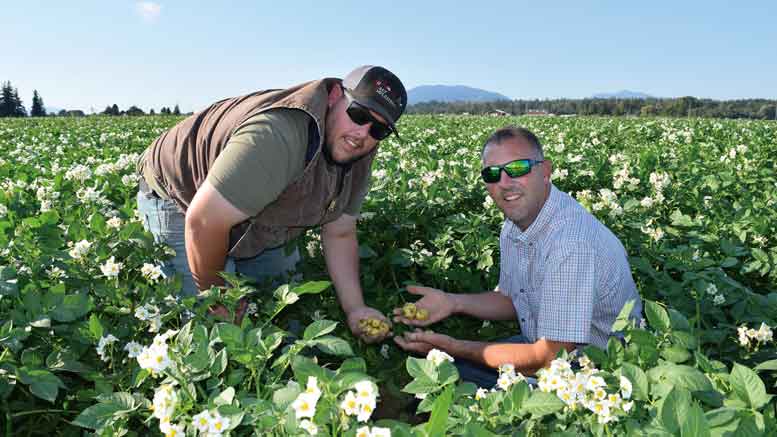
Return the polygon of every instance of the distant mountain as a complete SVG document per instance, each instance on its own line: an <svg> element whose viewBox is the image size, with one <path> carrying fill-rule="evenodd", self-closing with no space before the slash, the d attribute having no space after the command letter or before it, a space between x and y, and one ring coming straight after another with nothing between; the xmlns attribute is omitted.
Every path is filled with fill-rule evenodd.
<svg viewBox="0 0 777 437"><path fill-rule="evenodd" d="M608 99L612 98L627 99L644 99L653 98L653 96L640 92L626 90L622 90L612 93L601 93L593 95L592 98L599 99Z"/></svg>
<svg viewBox="0 0 777 437"><path fill-rule="evenodd" d="M501 100L510 100L512 99L501 94L485 90L459 85L452 86L442 85L423 85L408 90L408 104L413 104L422 102L435 101L443 102L462 101L483 102Z"/></svg>

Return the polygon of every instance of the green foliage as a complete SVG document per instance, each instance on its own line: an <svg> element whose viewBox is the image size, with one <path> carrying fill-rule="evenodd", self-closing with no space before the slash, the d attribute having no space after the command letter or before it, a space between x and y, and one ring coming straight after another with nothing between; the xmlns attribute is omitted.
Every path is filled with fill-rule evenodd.
<svg viewBox="0 0 777 437"><path fill-rule="evenodd" d="M523 124L539 135L556 170L554 185L578 199L620 238L628 252L643 302L645 323L628 318L634 303L625 306L613 327L624 339L611 341L606 349L584 348L611 395L626 396L619 384L621 375L631 383L629 411L614 408L616 420L601 424L590 407L569 408L556 391L519 382L481 397L472 384L462 384L454 364L409 357L389 342L379 346L360 343L349 332L325 272L316 229L297 242L304 250L306 282L267 289L227 274L228 289L215 289L202 301L176 299L180 278L149 279L141 271L145 263L159 265L171 256L135 220L136 179L132 177L137 154L178 119L166 117L99 117L79 119L8 119L0 123L0 412L12 434L76 435L87 429L105 435L158 433L160 422L149 409L160 386L173 385L180 400L172 421L186 423L193 436L192 417L206 410L228 419L232 435L299 435L304 432L292 406L314 376L322 393L313 418L321 435L351 435L361 423L342 413L341 401L359 382L370 381L380 387L378 407L393 400L401 407L369 426L388 426L394 435L766 435L775 428L775 345L758 327L777 325L777 256L772 239L777 232L774 141L777 125L767 122L712 120L446 117L412 116L402 118L403 140L385 139L375 160L373 186L358 223L362 281L367 303L387 313L414 298L401 290L410 282L458 292L492 289L499 281L498 235L503 218L478 180L479 149L489 133L507 123ZM455 337L488 340L514 334L518 325L451 318L432 327ZM131 341L146 346L167 330L170 365L160 373L145 369L124 349ZM231 309L247 294L257 308L240 326L210 319L205 308L218 300ZM112 257L122 265L117 276L106 276L101 268ZM72 251L82 239L92 244L82 257ZM604 203L600 189L612 190L616 204ZM405 407L415 396L424 398L414 413ZM625 168L638 183L617 181ZM669 182L659 188L655 176L666 173ZM742 343L738 328L755 334Z"/></svg>

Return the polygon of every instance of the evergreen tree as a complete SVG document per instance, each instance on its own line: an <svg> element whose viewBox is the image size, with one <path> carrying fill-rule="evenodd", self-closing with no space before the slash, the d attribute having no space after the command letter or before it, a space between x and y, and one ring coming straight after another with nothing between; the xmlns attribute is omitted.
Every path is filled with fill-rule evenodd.
<svg viewBox="0 0 777 437"><path fill-rule="evenodd" d="M34 91L32 101L32 106L30 116L35 117L41 117L46 116L46 113L42 98L41 98L36 89Z"/></svg>
<svg viewBox="0 0 777 437"><path fill-rule="evenodd" d="M14 88L13 96L14 108L15 106L13 117L27 117L27 112L18 94L18 89Z"/></svg>
<svg viewBox="0 0 777 437"><path fill-rule="evenodd" d="M117 104L113 104L111 108L112 114L116 116L121 115L121 113Z"/></svg>
<svg viewBox="0 0 777 437"><path fill-rule="evenodd" d="M181 113L178 104L176 104L173 110L173 115L181 115Z"/></svg>
<svg viewBox="0 0 777 437"><path fill-rule="evenodd" d="M0 94L0 117L8 117L12 116L13 112L13 89L10 82L3 82L2 87Z"/></svg>
<svg viewBox="0 0 777 437"><path fill-rule="evenodd" d="M155 111L152 107L149 112L149 115L156 115Z"/></svg>
<svg viewBox="0 0 777 437"><path fill-rule="evenodd" d="M18 95L18 89L14 88L9 81L3 83L1 92L0 93L0 117L23 117L27 115L26 110L23 105L21 100Z"/></svg>
<svg viewBox="0 0 777 437"><path fill-rule="evenodd" d="M126 111L126 115L131 116L136 116L145 115L143 111L139 108L133 105Z"/></svg>

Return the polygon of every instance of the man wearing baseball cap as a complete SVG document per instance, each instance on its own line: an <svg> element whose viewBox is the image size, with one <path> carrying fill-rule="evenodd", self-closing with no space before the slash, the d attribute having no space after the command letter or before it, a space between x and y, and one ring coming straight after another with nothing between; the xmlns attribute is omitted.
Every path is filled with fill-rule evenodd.
<svg viewBox="0 0 777 437"><path fill-rule="evenodd" d="M158 240L172 246L177 255L166 267L168 273L180 273L183 277L183 295L192 295L224 282L217 273L228 269L261 280L293 274L300 257L296 249L288 254L285 245L311 227L322 226L321 236L326 264L352 332L367 341L378 341L385 335L369 338L360 328L359 321L368 318L387 320L382 313L365 305L359 278L356 220L369 186L370 170L378 142L397 132L395 124L405 110L408 96L401 81L387 69L377 66L361 66L342 79L328 78L305 83L281 90L267 90L220 101L178 123L152 143L137 163L141 177L137 207L146 227ZM220 306L211 309L216 313L225 315L225 309Z"/></svg>

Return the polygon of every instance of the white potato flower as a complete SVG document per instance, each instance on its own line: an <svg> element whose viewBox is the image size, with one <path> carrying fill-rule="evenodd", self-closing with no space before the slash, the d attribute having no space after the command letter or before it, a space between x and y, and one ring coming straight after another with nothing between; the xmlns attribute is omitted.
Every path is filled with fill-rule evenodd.
<svg viewBox="0 0 777 437"><path fill-rule="evenodd" d="M195 427L202 433L208 432L212 418L210 412L207 410L205 410L192 417L192 422Z"/></svg>
<svg viewBox="0 0 777 437"><path fill-rule="evenodd" d="M144 263L141 269L141 273L144 278L148 281L153 284L157 282L161 279L167 277L162 270L161 266L149 263Z"/></svg>
<svg viewBox="0 0 777 437"><path fill-rule="evenodd" d="M168 421L160 421L160 430L164 435L166 437L185 437L185 425L181 423L177 424L173 424Z"/></svg>
<svg viewBox="0 0 777 437"><path fill-rule="evenodd" d="M315 410L318 397L311 395L304 392L299 394L293 403L292 402L292 407L295 412L295 417L298 419L307 417L308 418L312 418L315 414Z"/></svg>
<svg viewBox="0 0 777 437"><path fill-rule="evenodd" d="M209 436L212 437L220 436L226 431L227 431L231 424L229 419L220 415L217 410L211 414L211 419L208 430Z"/></svg>
<svg viewBox="0 0 777 437"><path fill-rule="evenodd" d="M110 345L114 343L119 340L114 336L109 334L106 336L104 336L99 339L97 349L96 347L97 353L100 357L102 361L109 361L110 359L105 352L105 348Z"/></svg>
<svg viewBox="0 0 777 437"><path fill-rule="evenodd" d="M359 409L357 416L357 421L365 422L369 419L375 408L375 400L374 398L369 402L360 402Z"/></svg>
<svg viewBox="0 0 777 437"><path fill-rule="evenodd" d="M70 257L77 260L82 259L84 255L88 252L92 245L92 243L87 240L81 240L73 245L73 246L69 252Z"/></svg>
<svg viewBox="0 0 777 437"><path fill-rule="evenodd" d="M172 335L175 331L169 331L164 334L157 335L150 346L145 347L137 357L140 367L151 372L153 376L158 376L173 363L169 355L167 342L167 338Z"/></svg>
<svg viewBox="0 0 777 437"><path fill-rule="evenodd" d="M321 396L321 392L318 386L317 382L317 378L314 376L309 376L308 379L306 388L305 393L316 399L316 403Z"/></svg>
<svg viewBox="0 0 777 437"><path fill-rule="evenodd" d="M135 317L142 321L146 321L149 320L157 314L159 313L159 308L154 305L147 303L142 306L136 308L135 313L134 312Z"/></svg>
<svg viewBox="0 0 777 437"><path fill-rule="evenodd" d="M620 390L622 395L624 399L630 399L632 394L633 388L631 381L627 378L621 375L619 379L620 385Z"/></svg>
<svg viewBox="0 0 777 437"><path fill-rule="evenodd" d="M308 432L308 434L312 435L316 435L318 431L318 429L316 425L311 421L307 419L303 419L299 424L300 428L301 428Z"/></svg>
<svg viewBox="0 0 777 437"><path fill-rule="evenodd" d="M389 428L373 427L372 426L370 437L391 437L391 432Z"/></svg>
<svg viewBox="0 0 777 437"><path fill-rule="evenodd" d="M454 362L454 359L448 354L435 348L429 351L426 357L426 359L430 361L436 365L434 366L438 366L445 361Z"/></svg>
<svg viewBox="0 0 777 437"><path fill-rule="evenodd" d="M111 256L105 263L100 266L100 270L102 271L103 275L109 278L117 278L123 266L123 263L119 263L115 262L115 257Z"/></svg>
<svg viewBox="0 0 777 437"><path fill-rule="evenodd" d="M358 402L355 393L352 391L348 391L343 401L341 402L340 407L345 413L345 414L349 416L356 415L358 411Z"/></svg>
<svg viewBox="0 0 777 437"><path fill-rule="evenodd" d="M371 382L367 380L363 380L354 384L354 388L360 401L366 399L375 397L375 391Z"/></svg>
<svg viewBox="0 0 777 437"><path fill-rule="evenodd" d="M120 229L122 225L122 221L121 218L117 217L113 217L106 221L107 226L112 229Z"/></svg>
<svg viewBox="0 0 777 437"><path fill-rule="evenodd" d="M178 403L178 396L174 388L168 384L163 384L157 389L153 398L153 416L163 421L169 421L173 414Z"/></svg>
<svg viewBox="0 0 777 437"><path fill-rule="evenodd" d="M143 346L136 342L133 341L129 342L125 345L124 350L128 353L128 357L131 358L135 358L140 355L143 349Z"/></svg>

